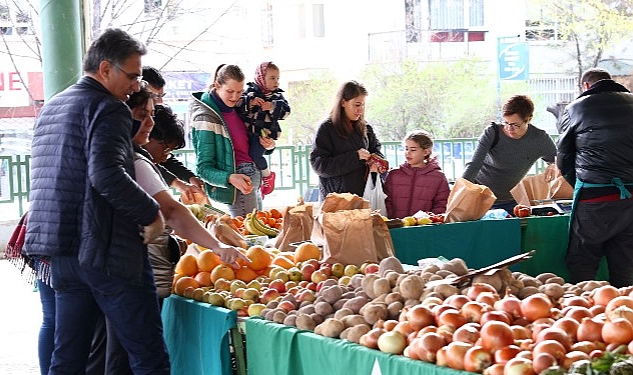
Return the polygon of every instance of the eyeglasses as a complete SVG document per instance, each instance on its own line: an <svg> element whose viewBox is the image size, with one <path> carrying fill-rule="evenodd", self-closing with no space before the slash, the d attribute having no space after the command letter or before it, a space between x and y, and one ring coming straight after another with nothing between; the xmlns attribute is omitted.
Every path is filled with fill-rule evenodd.
<svg viewBox="0 0 633 375"><path fill-rule="evenodd" d="M152 97L155 99L161 98L165 97L167 93L163 92L164 93L154 93L156 92L152 93Z"/></svg>
<svg viewBox="0 0 633 375"><path fill-rule="evenodd" d="M142 81L143 76L135 73L129 73L124 70L119 66L116 64L112 64L115 68L123 73L127 76L127 78L133 81L141 82L145 82L147 85L147 82L146 81Z"/></svg>
<svg viewBox="0 0 633 375"><path fill-rule="evenodd" d="M165 154L169 154L170 152L174 150L174 148L167 145L165 141L166 140L159 140L158 142L160 143L163 149L163 151Z"/></svg>
<svg viewBox="0 0 633 375"><path fill-rule="evenodd" d="M512 127L510 128L518 129L522 127L527 121L522 122L518 124L516 123L508 123L505 121L501 121L502 125Z"/></svg>

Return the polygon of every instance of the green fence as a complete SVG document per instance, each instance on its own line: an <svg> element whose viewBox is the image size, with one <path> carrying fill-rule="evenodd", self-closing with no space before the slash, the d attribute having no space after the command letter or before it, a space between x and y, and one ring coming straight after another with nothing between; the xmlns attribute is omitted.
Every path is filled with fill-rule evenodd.
<svg viewBox="0 0 633 375"><path fill-rule="evenodd" d="M318 178L311 168L309 161L310 146L278 146L268 158L270 168L277 174L275 190L292 190L303 196L314 188L318 182ZM30 188L30 155L14 155L12 156L0 156L2 168L0 174L0 206L3 212L7 210L17 211L20 217L28 208L28 199ZM466 163L470 160L477 138L465 138L463 139L435 140L434 151L443 170L451 182L461 175ZM401 142L383 142L383 152L391 167L396 167L404 161L404 151ZM179 150L175 155L191 170L195 171L195 155L192 150ZM540 159L528 174L535 174L539 173L546 167Z"/></svg>

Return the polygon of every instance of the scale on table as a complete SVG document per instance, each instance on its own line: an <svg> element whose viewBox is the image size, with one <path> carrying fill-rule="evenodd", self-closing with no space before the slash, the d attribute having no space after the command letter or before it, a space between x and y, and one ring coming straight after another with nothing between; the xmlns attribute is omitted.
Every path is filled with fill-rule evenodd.
<svg viewBox="0 0 633 375"><path fill-rule="evenodd" d="M531 206L531 214L537 216L545 216L565 214L571 212L572 200L559 200L546 199L542 200L536 200L532 201L537 204Z"/></svg>

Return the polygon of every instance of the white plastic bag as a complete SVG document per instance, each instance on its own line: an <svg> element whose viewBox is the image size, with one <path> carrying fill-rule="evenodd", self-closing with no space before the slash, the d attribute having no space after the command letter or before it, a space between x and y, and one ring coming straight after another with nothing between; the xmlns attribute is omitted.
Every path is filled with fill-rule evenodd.
<svg viewBox="0 0 633 375"><path fill-rule="evenodd" d="M369 174L364 192L363 198L370 202L370 207L372 211L379 211L381 215L386 216L387 214L385 202L386 194L384 193L381 180L377 173L373 172Z"/></svg>

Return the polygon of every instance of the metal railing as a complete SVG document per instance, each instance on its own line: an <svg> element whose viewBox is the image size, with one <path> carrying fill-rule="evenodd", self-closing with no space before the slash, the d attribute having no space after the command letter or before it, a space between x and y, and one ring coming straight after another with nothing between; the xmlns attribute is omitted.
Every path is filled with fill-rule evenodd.
<svg viewBox="0 0 633 375"><path fill-rule="evenodd" d="M318 177L312 170L309 162L310 146L278 146L271 155L267 156L270 167L276 174L275 190L295 190L302 196L318 185ZM0 156L1 167L0 172L0 205L2 211L10 210L17 211L19 218L28 208L28 201L30 189L30 155L13 155L11 156ZM460 177L465 166L471 157L477 141L475 137L462 139L434 140L434 153L438 155L438 159L443 170L450 182L454 182L456 178ZM401 142L382 142L382 148L383 152L391 168L396 167L404 162L404 153ZM178 150L174 154L189 168L195 172L195 155L193 150ZM532 168L528 174L532 175L540 173L547 165L540 159Z"/></svg>

